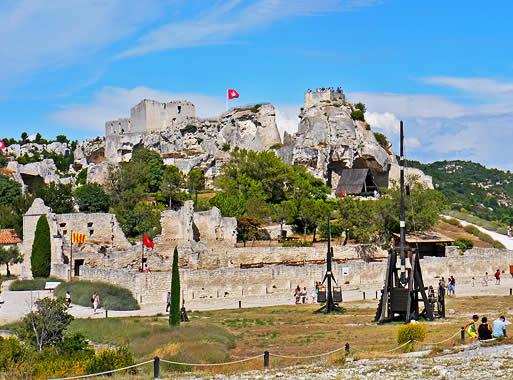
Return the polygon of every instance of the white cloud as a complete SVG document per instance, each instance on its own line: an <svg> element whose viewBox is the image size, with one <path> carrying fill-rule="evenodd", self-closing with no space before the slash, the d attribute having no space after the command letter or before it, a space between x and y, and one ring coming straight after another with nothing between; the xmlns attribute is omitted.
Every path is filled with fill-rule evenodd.
<svg viewBox="0 0 513 380"><path fill-rule="evenodd" d="M51 0L47 1L28 0L4 1L0 4L0 37L0 60L2 64L1 80L46 67L74 62L80 58L89 56L100 49L135 32L144 24L154 19L158 14L160 7L157 0L148 0L144 2L127 2L123 0L100 1L96 0Z"/></svg>
<svg viewBox="0 0 513 380"><path fill-rule="evenodd" d="M366 112L365 116L366 120L371 126L372 128L376 128L384 132L385 134L390 135L397 134L399 131L399 126L400 120L396 116L396 115L390 112L381 113L375 112Z"/></svg>
<svg viewBox="0 0 513 380"><path fill-rule="evenodd" d="M126 50L118 57L135 56L157 51L180 48L210 45L227 42L228 38L262 27L266 26L288 17L305 16L334 11L346 11L358 7L367 6L377 2L373 0L319 0L315 1L307 0L257 0L250 3L237 0L230 0L223 2L214 2L210 9L194 18L181 21L173 20L150 31L139 39L135 46Z"/></svg>
<svg viewBox="0 0 513 380"><path fill-rule="evenodd" d="M143 99L152 99L164 102L168 102L172 100L187 100L191 101L195 104L198 117L210 117L217 116L223 112L225 108L225 103L223 97L213 97L199 94L189 93L174 93L161 91L146 87L137 87L130 89L115 87L105 87L95 95L92 101L86 104L75 104L63 106L61 110L57 111L50 115L51 119L57 123L70 128L76 128L96 132L103 131L105 122L109 120L113 120L122 117L128 117L131 106L132 107Z"/></svg>
<svg viewBox="0 0 513 380"><path fill-rule="evenodd" d="M422 78L423 83L453 88L464 92L486 96L492 94L498 95L503 94L513 94L513 83L504 83L492 78L461 77L437 76Z"/></svg>
<svg viewBox="0 0 513 380"><path fill-rule="evenodd" d="M276 113L276 123L282 137L283 138L285 132L290 134L294 134L297 132L299 121L298 115L299 115L301 105L283 104L279 105L275 105Z"/></svg>

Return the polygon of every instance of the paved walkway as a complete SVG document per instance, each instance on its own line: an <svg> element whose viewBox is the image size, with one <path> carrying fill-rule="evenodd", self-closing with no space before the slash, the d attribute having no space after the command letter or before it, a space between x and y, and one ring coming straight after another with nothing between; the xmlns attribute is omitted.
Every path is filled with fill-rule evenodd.
<svg viewBox="0 0 513 380"><path fill-rule="evenodd" d="M446 218L456 219L457 220L464 226L466 226L471 225L476 227L481 231L491 236L493 239L498 241L502 243L507 249L512 250L513 250L513 238L510 238L506 235L500 234L496 232L488 230L482 227L468 222L461 219L455 218L451 216L446 216Z"/></svg>
<svg viewBox="0 0 513 380"><path fill-rule="evenodd" d="M13 292L8 290L8 281L2 285L2 298L5 302L0 305L0 325L16 321L20 319L29 312L35 300L53 295L48 291L19 291ZM495 280L491 279L488 286L484 286L477 280L474 287L469 283L463 283L457 279L457 287L456 292L457 296L466 296L509 295L510 288L513 288L513 278L504 276L500 285L495 285ZM291 305L295 303L292 296L284 293L255 297L244 297L240 299L242 308L284 305ZM239 299L215 299L186 301L187 310L213 310L239 308ZM366 301L362 306L374 306L376 302L376 291L379 296L379 290L375 288L343 290L344 302L363 301L364 293ZM143 304L140 310L130 311L108 311L108 317L146 316L160 314L165 314L165 304ZM77 305L73 305L68 311L77 318L105 318L105 310L99 309L95 315L92 308ZM425 279L427 285L437 285L437 280ZM480 275L476 275L476 279L482 278Z"/></svg>

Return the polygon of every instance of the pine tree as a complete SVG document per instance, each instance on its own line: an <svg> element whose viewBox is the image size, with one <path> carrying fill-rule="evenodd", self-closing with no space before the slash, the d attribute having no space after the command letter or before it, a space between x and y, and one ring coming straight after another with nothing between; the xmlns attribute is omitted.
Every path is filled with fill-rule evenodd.
<svg viewBox="0 0 513 380"><path fill-rule="evenodd" d="M173 258L172 270L171 281L171 305L169 315L169 326L180 326L180 281L178 263L178 251L176 246L175 248Z"/></svg>
<svg viewBox="0 0 513 380"><path fill-rule="evenodd" d="M51 263L51 256L50 233L48 222L46 216L44 215L39 218L36 226L35 235L32 247L31 262L31 268L33 278L40 277L47 277L50 275Z"/></svg>

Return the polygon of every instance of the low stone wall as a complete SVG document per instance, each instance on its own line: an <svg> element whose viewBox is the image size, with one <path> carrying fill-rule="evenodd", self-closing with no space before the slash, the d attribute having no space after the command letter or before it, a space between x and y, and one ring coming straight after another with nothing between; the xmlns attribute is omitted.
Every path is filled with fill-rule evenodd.
<svg viewBox="0 0 513 380"><path fill-rule="evenodd" d="M198 299L233 298L268 295L275 293L291 293L297 285L311 289L315 281L321 281L325 272L325 265L308 264L303 266L267 265L261 268L243 269L236 267L211 270L180 269L182 293L185 300ZM477 248L468 251L463 255L450 251L447 257L427 257L421 260L421 264L425 285L436 285L440 276L454 275L458 284L469 283L473 277L479 282L486 271L492 279L496 268L509 272L509 264L513 265L513 251ZM130 289L141 304L165 302L165 297L170 285L170 272L157 272L145 273L124 269L102 269L82 266L80 279L106 281ZM333 263L333 273L338 283L345 289L363 288L380 289L383 285L386 268L386 260L367 263L361 260L353 260L343 263ZM65 279L67 275L67 265L54 265L51 273Z"/></svg>

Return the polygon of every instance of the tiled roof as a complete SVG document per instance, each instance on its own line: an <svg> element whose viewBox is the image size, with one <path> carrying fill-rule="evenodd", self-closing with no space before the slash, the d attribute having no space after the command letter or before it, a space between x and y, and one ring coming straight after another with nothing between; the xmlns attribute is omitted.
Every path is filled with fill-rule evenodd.
<svg viewBox="0 0 513 380"><path fill-rule="evenodd" d="M23 241L19 238L14 229L0 229L0 245L10 245L20 243Z"/></svg>

